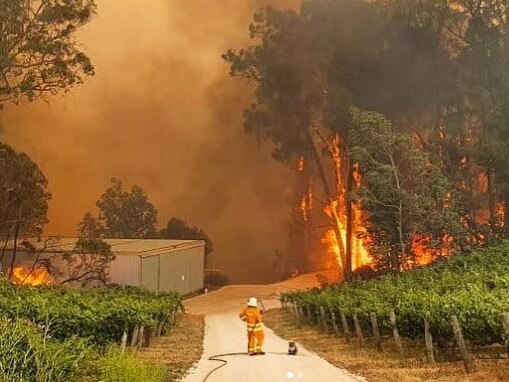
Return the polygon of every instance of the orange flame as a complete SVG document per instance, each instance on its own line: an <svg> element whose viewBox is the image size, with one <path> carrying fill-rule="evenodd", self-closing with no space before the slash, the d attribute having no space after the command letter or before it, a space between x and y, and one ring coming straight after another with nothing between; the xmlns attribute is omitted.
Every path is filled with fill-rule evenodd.
<svg viewBox="0 0 509 382"><path fill-rule="evenodd" d="M367 230L362 224L362 217L360 207L358 203L355 203L353 207L353 226L352 249L352 269L354 270L366 265L370 265L372 263L372 259L365 245L365 238L367 234ZM337 264L341 264L341 257L339 243L336 237L334 229L328 229L325 233L320 242L326 247L327 253L334 255L337 260ZM346 243L346 225L340 218L339 229L343 243ZM328 216L332 216L333 211L337 211L338 204L335 200L331 206L327 206L324 210Z"/></svg>
<svg viewBox="0 0 509 382"><path fill-rule="evenodd" d="M451 247L454 241L453 237L446 235L441 239L442 244L439 249L433 248L430 246L430 242L432 239L431 235L414 235L412 239L411 247L414 255L415 255L415 265L419 265L421 266L430 264L438 258L440 257L449 256L451 253Z"/></svg>
<svg viewBox="0 0 509 382"><path fill-rule="evenodd" d="M13 280L12 278L13 283L20 285L30 285L34 286L43 285L48 285L53 284L53 280L47 270L43 268L37 268L32 271L28 268L22 267L15 267L12 274Z"/></svg>
<svg viewBox="0 0 509 382"><path fill-rule="evenodd" d="M360 202L355 202L352 206L352 224L353 232L351 240L352 248L352 271L364 266L372 264L372 259L366 247L365 239L367 236L367 230L364 224ZM339 218L339 229L345 249L347 239L346 235L347 231L346 226L346 216L338 216L339 207L347 204L344 189L339 189L340 194L339 198L324 209L325 213L331 218L335 213ZM321 241L326 246L328 253L334 254L338 264L342 264L341 259L340 248L338 240L333 229L331 229L326 232ZM358 165L354 165L353 180L357 190L361 185L362 179L359 170ZM339 155L334 157L338 164L340 160Z"/></svg>

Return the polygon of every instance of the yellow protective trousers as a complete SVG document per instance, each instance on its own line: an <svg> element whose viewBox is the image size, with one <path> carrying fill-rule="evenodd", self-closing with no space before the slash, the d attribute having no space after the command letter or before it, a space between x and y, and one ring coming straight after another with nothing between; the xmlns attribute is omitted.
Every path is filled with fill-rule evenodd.
<svg viewBox="0 0 509 382"><path fill-rule="evenodd" d="M248 331L248 352L250 353L257 352L261 352L262 350L263 343L264 339L264 334L263 330L256 330L254 331Z"/></svg>
<svg viewBox="0 0 509 382"><path fill-rule="evenodd" d="M263 317L261 313L257 308L253 307L247 307L240 312L239 316L242 320L246 322L247 326L248 344L248 353L261 352L264 338L263 326L262 325Z"/></svg>

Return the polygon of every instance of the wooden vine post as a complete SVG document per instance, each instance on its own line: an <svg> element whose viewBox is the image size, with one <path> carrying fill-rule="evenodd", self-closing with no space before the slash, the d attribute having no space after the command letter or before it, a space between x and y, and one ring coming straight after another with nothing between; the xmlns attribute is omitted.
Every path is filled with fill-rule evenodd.
<svg viewBox="0 0 509 382"><path fill-rule="evenodd" d="M311 324L312 322L311 309L309 305L306 305L306 313L308 324Z"/></svg>
<svg viewBox="0 0 509 382"><path fill-rule="evenodd" d="M375 343L376 347L379 352L382 352L382 344L379 329L376 312L375 314L374 312L370 314L371 321Z"/></svg>
<svg viewBox="0 0 509 382"><path fill-rule="evenodd" d="M323 306L321 306L319 307L321 319L322 325L322 327L325 333L328 333L329 331L329 329L328 324L326 319L325 310Z"/></svg>
<svg viewBox="0 0 509 382"><path fill-rule="evenodd" d="M131 342L130 346L133 347L135 347L137 344L139 333L139 325L136 325L133 330L131 338Z"/></svg>
<svg viewBox="0 0 509 382"><path fill-rule="evenodd" d="M396 315L394 311L390 311L390 319L391 325L393 329L393 334L395 342L395 344L399 352L399 353L403 353L403 348L401 338L398 331L397 324Z"/></svg>
<svg viewBox="0 0 509 382"><path fill-rule="evenodd" d="M122 353L124 353L127 345L127 340L128 336L127 329L125 329L122 335L121 339L120 348Z"/></svg>
<svg viewBox="0 0 509 382"><path fill-rule="evenodd" d="M433 345L432 334L431 334L429 321L425 318L423 319L424 325L424 329L425 345L426 349L427 359L430 364L434 364L435 362L434 352Z"/></svg>
<svg viewBox="0 0 509 382"><path fill-rule="evenodd" d="M474 362L468 352L463 336L460 324L458 319L456 315L451 316L451 321L453 328L454 335L462 357L464 362L466 373L470 374L474 372Z"/></svg>
<svg viewBox="0 0 509 382"><path fill-rule="evenodd" d="M144 333L145 329L143 325L141 325L141 326L138 333L137 346L138 348L143 347L144 343Z"/></svg>
<svg viewBox="0 0 509 382"><path fill-rule="evenodd" d="M298 306L298 309L299 315L302 321L303 324L305 320L305 315L304 310L302 306Z"/></svg>
<svg viewBox="0 0 509 382"><path fill-rule="evenodd" d="M318 331L322 325L320 315L319 308L315 306L315 312L316 322L315 326Z"/></svg>
<svg viewBox="0 0 509 382"><path fill-rule="evenodd" d="M334 332L337 336L340 336L340 333L339 328L337 322L336 316L334 311L331 307L330 309L330 314L333 328Z"/></svg>
<svg viewBox="0 0 509 382"><path fill-rule="evenodd" d="M300 309L299 305L295 305L294 310L295 308L295 314L298 322L300 323L302 318L301 319L300 313Z"/></svg>
<svg viewBox="0 0 509 382"><path fill-rule="evenodd" d="M351 339L351 336L347 320L346 316L343 311L340 311L341 320L342 322L343 332L347 343L350 343Z"/></svg>
<svg viewBox="0 0 509 382"><path fill-rule="evenodd" d="M506 350L509 357L509 312L504 312L502 315L502 320L505 333L506 341Z"/></svg>
<svg viewBox="0 0 509 382"><path fill-rule="evenodd" d="M290 305L290 310L291 314L295 319L296 317L296 307L294 302L291 302Z"/></svg>
<svg viewBox="0 0 509 382"><path fill-rule="evenodd" d="M163 329L163 322L159 321L158 320L156 335L158 337L160 337Z"/></svg>
<svg viewBox="0 0 509 382"><path fill-rule="evenodd" d="M364 338L361 325L357 316L357 314L353 314L353 320L356 333L356 335L361 344L364 344Z"/></svg>

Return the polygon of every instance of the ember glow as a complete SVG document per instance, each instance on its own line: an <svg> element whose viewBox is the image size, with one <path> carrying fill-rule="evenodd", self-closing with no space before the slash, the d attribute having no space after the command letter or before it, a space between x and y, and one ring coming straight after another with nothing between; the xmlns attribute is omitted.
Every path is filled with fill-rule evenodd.
<svg viewBox="0 0 509 382"><path fill-rule="evenodd" d="M303 195L301 202L300 207L302 214L303 220L306 221L310 218L310 214L312 210L313 206L313 197L312 186L310 183L308 191L305 195Z"/></svg>
<svg viewBox="0 0 509 382"><path fill-rule="evenodd" d="M44 285L48 285L53 284L53 279L46 269L42 268L39 268L32 270L30 268L22 267L15 267L13 270L12 279L13 283L20 285L29 285L33 286Z"/></svg>

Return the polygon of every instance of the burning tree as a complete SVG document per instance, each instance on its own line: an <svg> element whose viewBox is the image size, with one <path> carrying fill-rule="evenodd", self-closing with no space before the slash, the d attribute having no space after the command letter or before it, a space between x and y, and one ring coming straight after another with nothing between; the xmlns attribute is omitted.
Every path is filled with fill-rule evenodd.
<svg viewBox="0 0 509 382"><path fill-rule="evenodd" d="M509 137L507 133L509 85L508 2L493 0L422 1L419 7L408 1L341 1L311 0L304 3L300 12L274 10L270 7L256 14L249 30L255 44L239 50L230 50L222 56L230 65L230 75L245 77L256 85L253 104L245 113L244 129L260 140L269 140L275 144L274 157L295 167L301 180L296 188L295 208L300 209L305 242L321 240L316 235L324 211L329 220L329 227L321 238L337 255L337 262L348 278L356 266L368 263L373 255L400 269L406 258L421 254L417 262L426 263L460 245L480 245L507 234L505 206L509 201ZM353 125L348 111L352 105L382 113L392 121L397 144L393 149L401 150L401 145L410 147L408 156L397 155L393 160L401 160L403 168L387 167L386 157L375 166L358 152L366 143L351 133L358 120ZM378 216L374 201L375 191L389 191L381 186L397 174L401 175L399 190L389 204L395 206L396 216ZM388 228L383 226L389 219L394 223L400 248L368 254L368 242L384 242L375 235L387 236ZM377 139L379 150L385 143Z"/></svg>
<svg viewBox="0 0 509 382"><path fill-rule="evenodd" d="M461 224L453 187L436 164L431 159L408 135L395 132L390 121L378 113L363 112L353 107L350 134L353 159L359 164L364 183L357 193L357 197L363 209L369 216L368 232L370 254L375 260L376 268L402 270L414 264L430 263L442 255L449 254L458 249L464 234L464 229Z"/></svg>

